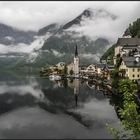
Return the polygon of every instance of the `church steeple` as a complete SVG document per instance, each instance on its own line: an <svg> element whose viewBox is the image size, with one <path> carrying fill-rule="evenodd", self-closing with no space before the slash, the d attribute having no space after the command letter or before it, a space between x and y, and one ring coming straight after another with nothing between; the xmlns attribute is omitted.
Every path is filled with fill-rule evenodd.
<svg viewBox="0 0 140 140"><path fill-rule="evenodd" d="M74 72L76 78L78 76L79 78L79 59L78 54L77 43L76 46L75 50L74 63Z"/></svg>
<svg viewBox="0 0 140 140"><path fill-rule="evenodd" d="M76 43L75 53L75 57L79 56L78 55L77 45Z"/></svg>

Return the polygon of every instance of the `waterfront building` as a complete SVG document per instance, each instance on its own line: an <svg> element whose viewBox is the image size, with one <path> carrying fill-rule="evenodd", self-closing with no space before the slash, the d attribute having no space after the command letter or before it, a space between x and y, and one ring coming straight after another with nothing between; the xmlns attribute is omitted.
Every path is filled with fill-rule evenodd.
<svg viewBox="0 0 140 140"><path fill-rule="evenodd" d="M114 60L114 64L116 64L116 59L117 55L121 54L120 55L121 57L124 56L133 56L135 54L139 54L140 50L140 38L135 38L125 37L121 37L123 38L118 38L118 39L115 49Z"/></svg>
<svg viewBox="0 0 140 140"><path fill-rule="evenodd" d="M89 74L94 74L96 71L96 66L93 64L89 65L86 69L85 72Z"/></svg>
<svg viewBox="0 0 140 140"><path fill-rule="evenodd" d="M137 55L133 56L128 56L122 57L122 61L120 66L119 68L120 73L121 71L121 76L127 77L132 80L136 80L140 79L140 55Z"/></svg>
<svg viewBox="0 0 140 140"><path fill-rule="evenodd" d="M65 62L58 62L60 63L56 64L56 66L59 70L63 70L65 66Z"/></svg>
<svg viewBox="0 0 140 140"><path fill-rule="evenodd" d="M79 77L79 61L78 52L77 45L76 45L74 59L74 61L67 66L68 70L68 74L72 73L70 72L73 71L74 78L75 77Z"/></svg>
<svg viewBox="0 0 140 140"><path fill-rule="evenodd" d="M105 72L106 64L101 63L97 63L96 66L96 71L98 75L104 74L103 73L104 70Z"/></svg>

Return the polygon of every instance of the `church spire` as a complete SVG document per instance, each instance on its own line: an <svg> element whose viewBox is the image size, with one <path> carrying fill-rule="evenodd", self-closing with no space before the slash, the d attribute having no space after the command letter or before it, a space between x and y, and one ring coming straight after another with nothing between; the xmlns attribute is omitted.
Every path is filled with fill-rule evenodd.
<svg viewBox="0 0 140 140"><path fill-rule="evenodd" d="M76 43L75 53L75 57L79 56L78 55L77 45Z"/></svg>

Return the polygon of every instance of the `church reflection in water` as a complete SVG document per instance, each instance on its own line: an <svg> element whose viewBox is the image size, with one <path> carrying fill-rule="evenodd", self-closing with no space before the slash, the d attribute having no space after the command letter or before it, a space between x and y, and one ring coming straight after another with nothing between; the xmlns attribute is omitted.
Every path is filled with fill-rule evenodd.
<svg viewBox="0 0 140 140"><path fill-rule="evenodd" d="M65 89L69 88L73 90L73 92L75 103L76 108L78 105L78 98L81 98L79 97L80 91L80 87L82 87L82 85L86 85L84 86L91 90L94 90L95 93L95 89L97 91L101 91L105 97L106 91L104 87L93 80L89 80L83 81L79 79L75 78L66 78L68 79L64 79L59 81L53 81L53 88L65 88Z"/></svg>
<svg viewBox="0 0 140 140"><path fill-rule="evenodd" d="M74 92L76 107L78 103L78 99L79 89L79 79L75 79L74 82Z"/></svg>
<svg viewBox="0 0 140 140"><path fill-rule="evenodd" d="M78 97L80 90L80 80L78 79L68 79L68 87L72 88L74 91L75 104L77 107L78 103Z"/></svg>

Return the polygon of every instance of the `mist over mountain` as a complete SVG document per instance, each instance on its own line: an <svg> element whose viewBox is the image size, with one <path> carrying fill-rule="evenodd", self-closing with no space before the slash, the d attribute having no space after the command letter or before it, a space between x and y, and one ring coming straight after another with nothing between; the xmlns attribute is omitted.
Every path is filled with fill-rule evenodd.
<svg viewBox="0 0 140 140"><path fill-rule="evenodd" d="M46 34L47 35L51 35L45 40L40 52L36 58L36 63L44 65L47 64L54 64L61 61L65 61L66 63L70 63L72 60L73 62L74 50L77 43L79 53L80 61L81 64L88 64L93 63L99 61L100 56L101 56L108 47L111 41L107 39L102 37L92 38L81 33L76 31L73 31L72 27L78 28L82 26L83 22L85 23L92 20L96 22L96 18L109 18L114 21L117 17L103 10L96 10L86 9L78 16L72 20L63 25L58 25L57 23L51 24L39 30L38 35L42 36Z"/></svg>
<svg viewBox="0 0 140 140"><path fill-rule="evenodd" d="M89 8L85 10L77 17L63 26L63 29L67 29L73 26L74 25L80 25L82 21L87 20L96 20L94 19L99 18L104 17L102 18L108 17L112 18L114 20L118 17L114 15L113 15L106 11L101 9L97 10L92 11L94 10Z"/></svg>
<svg viewBox="0 0 140 140"><path fill-rule="evenodd" d="M0 44L9 45L17 45L18 43L22 43L29 44L34 41L34 37L36 34L36 32L30 31L23 31L12 27L4 24L0 23Z"/></svg>
<svg viewBox="0 0 140 140"><path fill-rule="evenodd" d="M52 65L62 61L69 63L73 61L74 51L76 44L77 44L81 64L88 64L97 62L100 58L103 53L107 50L111 42L111 40L101 36L93 37L86 35L82 32L78 31L78 29L82 28L90 22L95 22L100 20L105 19L113 21L117 19L117 16L114 15L110 13L105 10L100 9L98 10L88 8L88 9L84 10L81 14L77 16L73 20L69 21L65 24L52 23L40 29L39 29L37 33L36 32L20 31L9 26L4 26L0 36L1 38L9 36L15 40L16 41L12 42L0 43L3 49L3 53L8 51L9 55L12 53L17 53L23 54L22 58L21 56L16 62L14 58L14 62L9 65L21 67L27 65L28 65L36 67L40 67L46 65ZM9 44L14 44L11 50Z"/></svg>

